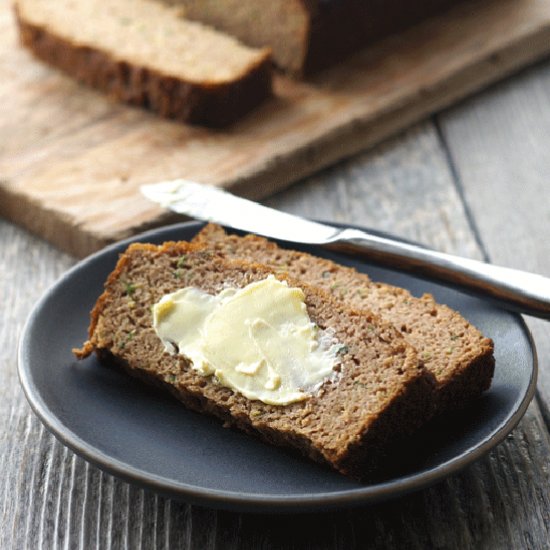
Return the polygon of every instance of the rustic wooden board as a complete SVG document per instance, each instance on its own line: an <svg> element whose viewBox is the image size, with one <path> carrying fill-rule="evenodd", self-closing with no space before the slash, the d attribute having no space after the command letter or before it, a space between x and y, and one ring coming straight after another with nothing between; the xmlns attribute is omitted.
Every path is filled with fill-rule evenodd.
<svg viewBox="0 0 550 550"><path fill-rule="evenodd" d="M75 255L84 255L109 242L167 220L165 212L143 199L136 190L141 183L179 176L214 183L255 198L264 197L298 179L378 141L418 119L550 52L550 0L473 0L402 35L387 40L308 82L299 83L278 77L276 84L276 97L230 130L215 132L164 121L142 111L118 105L38 63L16 45L16 34L7 0L0 0L0 201L0 214L20 223Z"/></svg>

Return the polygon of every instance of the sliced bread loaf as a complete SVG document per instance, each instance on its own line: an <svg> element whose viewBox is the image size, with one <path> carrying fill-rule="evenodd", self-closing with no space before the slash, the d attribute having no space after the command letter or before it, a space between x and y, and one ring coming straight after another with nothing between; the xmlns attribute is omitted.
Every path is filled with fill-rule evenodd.
<svg viewBox="0 0 550 550"><path fill-rule="evenodd" d="M484 336L457 312L446 306L436 303L431 295L426 294L420 298L413 297L407 290L382 283L372 282L367 275L327 260L304 253L281 248L263 238L251 235L244 237L226 234L221 227L209 224L197 236L194 241L207 246L228 258L239 258L268 265L280 273L286 273L290 276L322 289L343 301L355 309L372 311L397 328L409 343L417 349L420 358L436 380L436 407L441 410L462 406L469 400L477 396L490 386L494 370L493 342Z"/></svg>
<svg viewBox="0 0 550 550"><path fill-rule="evenodd" d="M459 0L416 0L410 3L397 0L289 0L163 0L169 3L184 6L186 17L204 22L239 38L248 44L259 47L266 46L272 48L274 60L281 68L298 75L311 72L327 66L342 58L346 54L387 35L401 30L457 2Z"/></svg>
<svg viewBox="0 0 550 550"><path fill-rule="evenodd" d="M124 102L146 107L164 116L188 122L219 126L231 123L257 105L271 93L271 65L269 51L252 49L241 44L237 40L197 23L184 20L178 10L149 0L121 0L102 2L95 0L58 0L50 2L39 0L15 0L15 9L22 43L39 58L64 71L84 83L99 89Z"/></svg>
<svg viewBox="0 0 550 550"><path fill-rule="evenodd" d="M218 383L212 377L199 374L184 356L168 354L154 329L151 308L164 295L189 285L213 295L226 287L242 288L252 282L266 279L272 272L263 266L225 260L200 246L171 242L160 246L133 244L121 257L93 311L88 342L76 354L81 358L95 351L103 359L121 366L133 375L152 381L168 389L189 408L219 417L228 425L234 426L274 444L293 447L313 459L330 465L345 474L362 477L386 445L418 427L431 415L433 380L418 360L416 352L392 326L382 322L374 315L353 310L321 291L280 275L276 277L303 290L308 315L321 331L329 331L342 345L337 378L328 380L305 400L285 405L271 405L251 399Z"/></svg>

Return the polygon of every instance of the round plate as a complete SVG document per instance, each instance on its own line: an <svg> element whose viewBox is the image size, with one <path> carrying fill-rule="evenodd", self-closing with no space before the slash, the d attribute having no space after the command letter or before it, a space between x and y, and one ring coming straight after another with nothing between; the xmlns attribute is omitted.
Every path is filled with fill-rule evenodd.
<svg viewBox="0 0 550 550"><path fill-rule="evenodd" d="M159 243L168 240L190 240L204 224L192 222L158 229L112 246L84 260L69 271L44 295L29 317L21 340L19 354L19 375L26 395L33 409L52 433L75 452L101 468L124 479L175 498L214 507L246 511L309 511L357 505L389 498L428 486L471 463L497 444L517 425L534 393L536 380L536 358L528 330L520 316L497 308L484 301L432 282L370 264L360 259L332 254L314 247L294 247L327 257L369 273L373 279L404 287L417 296L429 291L439 301L457 310L495 342L496 370L492 388L460 415L448 415L424 428L415 438L408 455L415 459L405 463L398 460L390 477L374 484L361 484L284 450L264 444L245 434L223 428L217 420L188 411L176 400L131 378L115 369L101 367L94 356L77 362L70 351L86 339L90 311L102 290L104 281L116 263L118 255L132 241Z"/></svg>

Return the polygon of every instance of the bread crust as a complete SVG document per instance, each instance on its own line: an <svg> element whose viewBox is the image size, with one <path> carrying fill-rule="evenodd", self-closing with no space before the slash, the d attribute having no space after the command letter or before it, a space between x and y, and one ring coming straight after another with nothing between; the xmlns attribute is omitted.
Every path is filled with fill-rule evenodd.
<svg viewBox="0 0 550 550"><path fill-rule="evenodd" d="M56 35L47 28L26 21L15 5L14 10L19 29L21 43L39 59L71 75L80 82L107 93L110 97L128 104L147 108L164 117L184 122L215 127L223 127L233 123L257 106L272 94L272 68L268 51L256 63L251 65L246 72L227 82L193 82L162 73L150 68L115 59L109 52L76 43Z"/></svg>
<svg viewBox="0 0 550 550"><path fill-rule="evenodd" d="M338 62L347 55L391 34L397 33L422 20L438 13L459 2L459 0L418 0L414 2L404 2L400 0L369 1L365 0L300 0L310 15L310 26L306 53L301 73L307 75L325 68Z"/></svg>

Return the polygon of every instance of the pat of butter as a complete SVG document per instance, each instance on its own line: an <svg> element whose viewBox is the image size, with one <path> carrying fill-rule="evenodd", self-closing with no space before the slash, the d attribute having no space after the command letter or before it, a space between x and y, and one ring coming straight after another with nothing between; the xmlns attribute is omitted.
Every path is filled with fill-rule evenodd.
<svg viewBox="0 0 550 550"><path fill-rule="evenodd" d="M228 288L214 296L190 286L164 296L153 308L153 326L168 352L181 354L189 358L194 369L205 376L212 375L223 385L239 392L250 399L276 405L284 405L305 399L333 374L337 359L328 337L320 338L319 331L309 318L302 289L289 287L286 283L270 276L264 280L252 283L240 289Z"/></svg>

